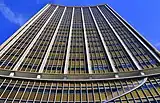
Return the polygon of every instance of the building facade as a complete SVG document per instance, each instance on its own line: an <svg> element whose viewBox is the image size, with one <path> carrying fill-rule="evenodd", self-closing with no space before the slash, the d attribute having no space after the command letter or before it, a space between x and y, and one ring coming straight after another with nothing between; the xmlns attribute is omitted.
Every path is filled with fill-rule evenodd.
<svg viewBox="0 0 160 103"><path fill-rule="evenodd" d="M50 4L47 4L7 40L0 46L0 103L133 103L160 103L160 56L157 50L118 14L108 5L101 5L85 7L69 7Z"/></svg>

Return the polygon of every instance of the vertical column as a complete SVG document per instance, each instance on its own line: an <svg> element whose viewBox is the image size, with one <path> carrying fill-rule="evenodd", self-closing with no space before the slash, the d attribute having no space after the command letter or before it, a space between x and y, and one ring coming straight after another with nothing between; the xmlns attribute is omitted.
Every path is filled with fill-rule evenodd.
<svg viewBox="0 0 160 103"><path fill-rule="evenodd" d="M25 58L29 52L30 50L33 46L39 37L40 35L43 31L50 20L54 14L56 10L57 10L59 6L56 7L56 8L46 22L36 36L26 50L22 56L13 69L15 72L17 70Z"/></svg>
<svg viewBox="0 0 160 103"><path fill-rule="evenodd" d="M14 44L14 41L15 43L17 39L31 26L41 15L42 13L43 15L43 11L44 12L51 6L48 4L36 14L28 21L18 30L8 39L0 46L0 58L10 47L10 46Z"/></svg>
<svg viewBox="0 0 160 103"><path fill-rule="evenodd" d="M89 8L90 11L95 24L98 31L98 33L99 35L104 48L107 55L112 68L113 72L117 73L117 69L116 69L113 61L110 54L108 49L106 45L103 37L97 23L94 16L90 7Z"/></svg>
<svg viewBox="0 0 160 103"><path fill-rule="evenodd" d="M142 70L142 68L141 68L136 60L130 51L120 37L114 29L110 23L102 12L99 8L97 5L97 7L98 9L108 24L114 33L115 35L118 39L124 48L131 59L134 63L138 70Z"/></svg>
<svg viewBox="0 0 160 103"><path fill-rule="evenodd" d="M65 8L59 22L57 27L55 31L51 41L48 48L44 58L42 62L41 66L39 70L39 73L42 73L46 64L48 57L52 48L52 46L54 42L57 35L57 33L59 29L61 23L64 15L67 7L65 7Z"/></svg>
<svg viewBox="0 0 160 103"><path fill-rule="evenodd" d="M81 8L82 19L83 23L83 29L84 33L85 45L87 58L87 62L88 70L89 74L92 74L92 70L91 66L90 55L89 51L87 38L86 33L85 21L84 20L83 8Z"/></svg>
<svg viewBox="0 0 160 103"><path fill-rule="evenodd" d="M72 17L70 28L70 34L69 32L68 42L66 56L64 70L64 74L67 74L68 72L69 61L70 51L71 42L72 32L73 20L74 16L74 12L75 8L73 8Z"/></svg>
<svg viewBox="0 0 160 103"><path fill-rule="evenodd" d="M152 50L150 50L150 48L121 19L123 19L126 22L120 15L118 15L118 13L116 13L116 14L114 13L115 11L112 9L111 11L110 8L107 7L106 5L105 6L133 35L153 56L160 63L160 58L156 56L156 54ZM143 38L142 36L140 35L142 38L147 42L147 40ZM156 50L150 43L148 42L151 45L151 47L153 47ZM136 32L138 32L134 29ZM119 17L121 17L121 19ZM158 52L157 50L156 52ZM133 27L131 26L131 27ZM112 11L113 10L113 11ZM114 12L113 11L114 11ZM117 14L117 15L116 15ZM118 16L117 15L118 15ZM119 17L118 17L119 16Z"/></svg>

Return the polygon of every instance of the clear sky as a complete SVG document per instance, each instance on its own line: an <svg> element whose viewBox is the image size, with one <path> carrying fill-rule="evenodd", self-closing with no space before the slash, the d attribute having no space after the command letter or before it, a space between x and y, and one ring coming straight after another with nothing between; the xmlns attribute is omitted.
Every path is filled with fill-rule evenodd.
<svg viewBox="0 0 160 103"><path fill-rule="evenodd" d="M150 42L158 49L160 50L160 4L160 0L0 0L0 44L1 44L9 37L29 19L38 11L44 6L48 3L52 3L57 4L71 6L79 6L77 5L84 6L91 5L104 4L104 3L108 4L114 9L123 17L135 28Z"/></svg>

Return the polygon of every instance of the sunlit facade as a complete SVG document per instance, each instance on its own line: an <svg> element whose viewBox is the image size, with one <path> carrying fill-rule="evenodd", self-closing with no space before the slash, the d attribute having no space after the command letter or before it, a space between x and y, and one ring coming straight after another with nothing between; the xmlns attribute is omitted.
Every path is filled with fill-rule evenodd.
<svg viewBox="0 0 160 103"><path fill-rule="evenodd" d="M102 5L83 7L76 7L62 6L50 4L47 4L7 40L0 46L0 103L160 103L160 56L157 50L131 26L117 13L108 5Z"/></svg>

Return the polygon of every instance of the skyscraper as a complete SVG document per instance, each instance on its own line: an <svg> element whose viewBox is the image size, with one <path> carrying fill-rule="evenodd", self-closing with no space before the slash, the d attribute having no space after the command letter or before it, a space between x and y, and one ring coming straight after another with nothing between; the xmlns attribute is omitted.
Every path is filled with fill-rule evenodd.
<svg viewBox="0 0 160 103"><path fill-rule="evenodd" d="M99 103L103 102L105 103L109 102L118 103L128 103L132 102L137 103L156 103L160 102L160 56L155 48L148 42L131 26L110 7L107 5L102 5L86 7L70 7L48 4L42 9L17 31L5 42L0 47L0 103Z"/></svg>

